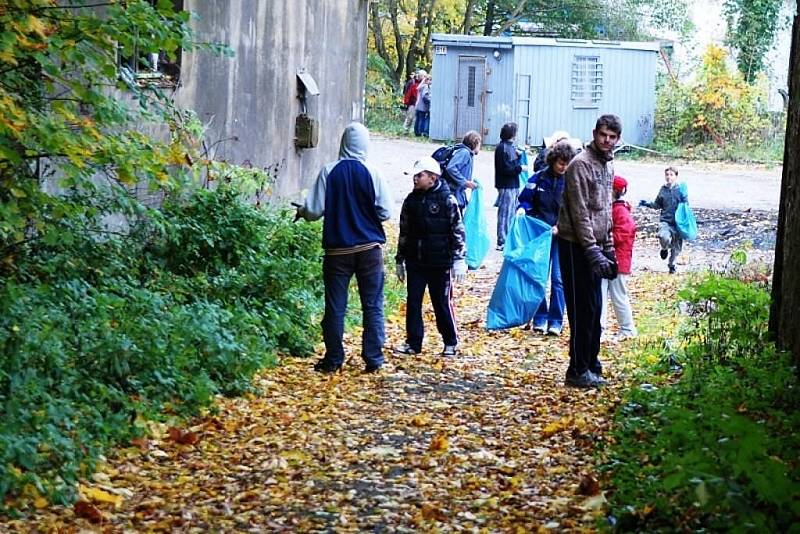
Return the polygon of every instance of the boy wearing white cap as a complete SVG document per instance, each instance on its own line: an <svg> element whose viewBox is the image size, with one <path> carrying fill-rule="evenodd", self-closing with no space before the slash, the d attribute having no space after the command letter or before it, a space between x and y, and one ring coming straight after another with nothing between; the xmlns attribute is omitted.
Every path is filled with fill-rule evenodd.
<svg viewBox="0 0 800 534"><path fill-rule="evenodd" d="M439 163L428 155L417 161L407 174L413 175L414 189L406 198L401 209L399 235L396 259L396 271L398 279L407 283L406 329L406 342L394 350L401 353L411 355L421 353L424 334L424 326L422 316L422 299L427 286L434 310L437 328L444 341L443 356L455 356L458 342L452 291L453 282L462 283L466 277L465 246L465 231L460 211L455 197L444 180L440 180L441 170Z"/></svg>

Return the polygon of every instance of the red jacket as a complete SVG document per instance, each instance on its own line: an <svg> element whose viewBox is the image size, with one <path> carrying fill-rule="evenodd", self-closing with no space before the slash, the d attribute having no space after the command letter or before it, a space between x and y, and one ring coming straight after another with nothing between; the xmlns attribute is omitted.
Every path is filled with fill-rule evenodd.
<svg viewBox="0 0 800 534"><path fill-rule="evenodd" d="M626 200L615 200L612 205L612 219L613 225L612 230L615 252L620 274L631 274L631 269L633 245L637 228L636 224L631 214L631 206Z"/></svg>
<svg viewBox="0 0 800 534"><path fill-rule="evenodd" d="M403 96L403 104L408 106L415 105L417 99L418 91L418 87L419 83L415 82L410 85L408 89Z"/></svg>

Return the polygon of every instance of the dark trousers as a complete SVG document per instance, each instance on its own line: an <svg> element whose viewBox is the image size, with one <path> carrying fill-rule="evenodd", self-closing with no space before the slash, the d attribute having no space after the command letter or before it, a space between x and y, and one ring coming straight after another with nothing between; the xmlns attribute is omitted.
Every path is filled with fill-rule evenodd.
<svg viewBox="0 0 800 534"><path fill-rule="evenodd" d="M429 129L430 113L426 111L416 111L416 118L414 126L414 131L416 136L429 136Z"/></svg>
<svg viewBox="0 0 800 534"><path fill-rule="evenodd" d="M577 376L583 374L587 369L598 375L602 374L602 367L598 357L600 346L600 319L602 307L601 278L593 273L580 245L563 239L559 239L559 257L570 330L569 347L570 359L567 376Z"/></svg>
<svg viewBox="0 0 800 534"><path fill-rule="evenodd" d="M407 288L407 303L406 320L407 342L416 352L420 353L424 336L424 327L422 315L422 302L425 290L427 285L435 315L437 328L443 339L444 344L450 346L456 346L458 341L455 320L454 307L452 297L451 268L447 267L425 267L407 261L406 266Z"/></svg>
<svg viewBox="0 0 800 534"><path fill-rule="evenodd" d="M356 277L362 309L363 324L362 343L362 357L368 366L379 366L385 361L382 349L385 337L383 307L384 275L382 249L376 246L372 249L352 254L325 256L323 262L323 275L325 290L325 311L322 323L322 328L326 351L324 359L334 366L341 366L344 361L343 336L349 284L353 275Z"/></svg>

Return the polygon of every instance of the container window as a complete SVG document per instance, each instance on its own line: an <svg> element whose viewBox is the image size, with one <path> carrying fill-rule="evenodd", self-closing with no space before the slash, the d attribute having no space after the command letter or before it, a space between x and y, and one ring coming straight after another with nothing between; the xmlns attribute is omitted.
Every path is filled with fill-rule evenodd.
<svg viewBox="0 0 800 534"><path fill-rule="evenodd" d="M603 85L603 66L598 56L575 56L572 64L571 81L571 99L573 103L573 108L598 108L602 99Z"/></svg>
<svg viewBox="0 0 800 534"><path fill-rule="evenodd" d="M468 66L468 81L467 102L468 107L474 107L475 105L476 74L476 66Z"/></svg>

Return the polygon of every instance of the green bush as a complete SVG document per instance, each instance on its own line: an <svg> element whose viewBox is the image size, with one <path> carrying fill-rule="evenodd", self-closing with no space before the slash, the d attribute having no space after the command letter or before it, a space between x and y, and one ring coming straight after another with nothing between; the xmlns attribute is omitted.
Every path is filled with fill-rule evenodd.
<svg viewBox="0 0 800 534"><path fill-rule="evenodd" d="M109 444L124 441L142 432L136 421L165 418L167 413L187 417L212 402L214 395L246 392L255 371L274 362L275 353L307 354L319 339L318 329L307 327L318 322L322 307L319 224L293 224L290 214L280 208L258 209L239 199L235 193L223 187L215 191L199 191L184 200L168 202L162 213L150 213L125 234L101 230L102 208L92 217L63 218L59 223L60 240L34 239L17 255L13 273L0 282L0 497L16 508L15 497L35 491L61 503L74 498L75 480L90 473L97 457Z"/></svg>
<svg viewBox="0 0 800 534"><path fill-rule="evenodd" d="M619 530L662 531L792 531L800 514L800 473L797 453L800 437L794 429L800 428L800 398L796 373L788 355L777 353L767 339L769 296L765 290L743 282L712 276L685 289L681 294L694 311L695 320L686 327L682 377L671 381L663 361L649 369L648 385L633 389L618 411L614 433L603 455L603 469L609 471L610 486L609 499L610 517Z"/></svg>
<svg viewBox="0 0 800 534"><path fill-rule="evenodd" d="M772 114L767 110L767 94L766 79L760 78L753 83L746 82L738 71L730 72L726 64L726 54L721 48L711 45L706 51L695 80L688 82L673 80L662 80L659 85L656 102L654 147L673 156L715 159L778 161L782 159L782 151L785 116Z"/></svg>

